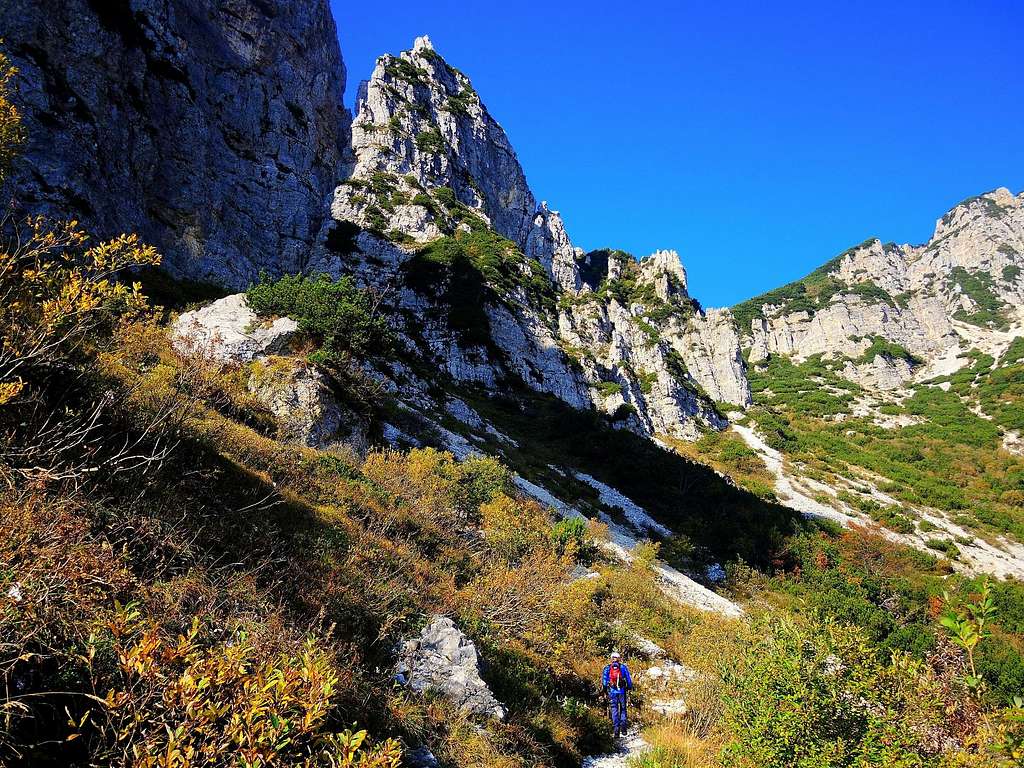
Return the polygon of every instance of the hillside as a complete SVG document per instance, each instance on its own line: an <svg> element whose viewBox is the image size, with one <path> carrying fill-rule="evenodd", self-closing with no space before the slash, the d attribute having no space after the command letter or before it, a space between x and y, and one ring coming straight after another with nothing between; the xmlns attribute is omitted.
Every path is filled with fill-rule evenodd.
<svg viewBox="0 0 1024 768"><path fill-rule="evenodd" d="M909 543L943 552L971 568L1020 576L1022 522L1019 483L1024 471L1020 440L1023 413L1021 356L1024 334L1021 271L1024 255L1024 197L1001 189L962 202L937 221L934 234L924 246L899 246L871 240L846 252L803 279L732 308L737 324L744 327L743 343L755 405L742 420L755 425L769 447L785 454L785 471L817 510L843 518L870 517Z"/></svg>
<svg viewBox="0 0 1024 768"><path fill-rule="evenodd" d="M17 202L0 226L0 698L0 765L47 766L690 766L1002 766L1019 764L1024 722L1024 587L1024 472L1019 445L1024 198L1001 190L957 205L923 247L862 244L798 282L731 309L705 309L691 293L677 253L576 249L559 215L533 193L506 135L468 79L420 36L405 53L379 57L350 114L341 103L345 67L327 2L69 2L15 3L0 8L0 184ZM627 741L614 740L597 681L612 649L625 653L637 682Z"/></svg>

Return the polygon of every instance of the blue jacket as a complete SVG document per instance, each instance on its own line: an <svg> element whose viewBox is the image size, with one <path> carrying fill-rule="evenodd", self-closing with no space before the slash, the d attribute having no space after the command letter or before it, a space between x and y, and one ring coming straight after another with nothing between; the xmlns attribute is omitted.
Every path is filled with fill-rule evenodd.
<svg viewBox="0 0 1024 768"><path fill-rule="evenodd" d="M620 662L619 665L621 670L620 685L619 690L632 690L633 686L630 674L626 664ZM604 668L602 675L602 690L608 690L611 684L610 679L611 663Z"/></svg>

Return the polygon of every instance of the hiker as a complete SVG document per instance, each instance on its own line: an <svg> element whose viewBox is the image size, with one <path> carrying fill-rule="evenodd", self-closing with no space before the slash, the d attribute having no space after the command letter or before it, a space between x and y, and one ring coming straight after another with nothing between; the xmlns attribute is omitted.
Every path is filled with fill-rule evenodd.
<svg viewBox="0 0 1024 768"><path fill-rule="evenodd" d="M608 695L609 703L609 710L615 737L626 734L627 728L627 694L633 687L631 678L627 665L621 661L621 655L614 651L611 655L611 661L604 669L602 675L602 690Z"/></svg>

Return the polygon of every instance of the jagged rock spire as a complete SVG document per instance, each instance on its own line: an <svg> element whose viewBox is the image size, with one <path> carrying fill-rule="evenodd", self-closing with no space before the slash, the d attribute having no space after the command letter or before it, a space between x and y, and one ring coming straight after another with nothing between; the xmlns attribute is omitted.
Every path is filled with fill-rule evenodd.
<svg viewBox="0 0 1024 768"><path fill-rule="evenodd" d="M506 134L485 108L467 76L447 64L426 35L416 38L411 51L379 57L370 79L361 86L351 135L355 160L350 179L337 188L333 205L334 218L419 244L433 240L458 223L460 205L541 262L562 290L579 288L574 268L575 253L559 215L536 201Z"/></svg>

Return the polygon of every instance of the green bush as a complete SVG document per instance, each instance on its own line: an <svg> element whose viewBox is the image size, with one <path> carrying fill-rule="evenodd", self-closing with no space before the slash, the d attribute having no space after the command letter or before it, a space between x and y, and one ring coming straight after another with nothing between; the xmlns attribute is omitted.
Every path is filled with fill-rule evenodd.
<svg viewBox="0 0 1024 768"><path fill-rule="evenodd" d="M578 517L571 517L559 521L553 525L551 536L557 550L560 554L572 549L577 552L584 552L587 548L588 534L586 521Z"/></svg>
<svg viewBox="0 0 1024 768"><path fill-rule="evenodd" d="M930 549L941 552L954 560L959 554L959 550L955 543L951 540L947 539L931 538L926 541L926 546Z"/></svg>
<svg viewBox="0 0 1024 768"><path fill-rule="evenodd" d="M654 385L658 381L658 376L657 372L648 372L637 375L638 380L643 394L648 395L652 393Z"/></svg>
<svg viewBox="0 0 1024 768"><path fill-rule="evenodd" d="M534 259L527 259L515 244L485 227L467 232L459 230L450 236L443 237L423 247L402 267L409 285L418 291L436 296L447 309L446 315L451 326L459 335L460 340L466 347L491 345L490 326L484 307L487 303L512 305L523 298L529 305L554 314L556 300L553 286L542 265Z"/></svg>
<svg viewBox="0 0 1024 768"><path fill-rule="evenodd" d="M445 152L447 145L439 129L437 128L431 128L418 133L415 138L415 142L418 149L422 152L433 154L442 154Z"/></svg>
<svg viewBox="0 0 1024 768"><path fill-rule="evenodd" d="M912 366L921 365L924 361L919 357L911 353L900 345L878 336L872 336L870 345L861 356L858 362L863 363L871 362L878 355L891 360L902 359L906 361Z"/></svg>
<svg viewBox="0 0 1024 768"><path fill-rule="evenodd" d="M261 275L259 283L250 287L247 292L247 303L260 316L280 315L289 317L296 321L301 332L308 334L320 344L320 348L309 357L312 361L327 365L345 367L354 359L384 352L390 347L390 333L384 316L378 313L370 293L356 286L351 277L345 276L333 281L329 276L306 277L301 275L286 276L271 282L265 275Z"/></svg>
<svg viewBox="0 0 1024 768"><path fill-rule="evenodd" d="M726 765L765 768L827 768L845 766L888 765L915 766L935 764L929 745L919 734L941 730L945 719L938 683L927 675L922 663L896 651L888 660L871 647L859 629L812 619L804 625L773 619L755 626L756 639L737 668L724 670L727 687L725 727L728 741L723 754Z"/></svg>
<svg viewBox="0 0 1024 768"><path fill-rule="evenodd" d="M617 422L626 420L637 413L637 409L632 403L625 403L620 404L612 416L613 421Z"/></svg>
<svg viewBox="0 0 1024 768"><path fill-rule="evenodd" d="M974 301L977 306L976 311L969 313L961 309L953 317L980 326L994 325L1002 328L1007 324L1003 303L994 292L992 277L984 272L970 272L958 265L951 272L947 282L951 286L958 286L962 292Z"/></svg>

